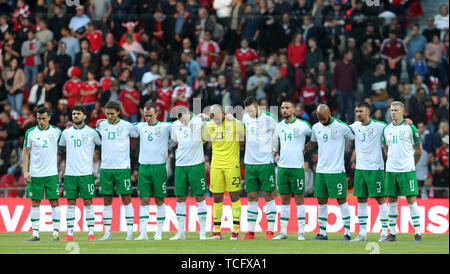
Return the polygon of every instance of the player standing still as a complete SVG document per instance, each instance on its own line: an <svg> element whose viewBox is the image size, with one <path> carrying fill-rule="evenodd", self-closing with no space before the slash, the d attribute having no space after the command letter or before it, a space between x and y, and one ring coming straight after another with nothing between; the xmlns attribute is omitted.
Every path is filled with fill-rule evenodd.
<svg viewBox="0 0 450 274"><path fill-rule="evenodd" d="M380 213L380 219L382 227L382 231L380 237L380 241L387 239L388 221L388 208L386 204L385 195L384 161L382 154L382 133L386 123L370 118L370 107L367 103L363 102L356 105L355 113L356 121L350 126L355 134L356 165L354 179L354 195L357 196L358 204L357 214L360 227L360 232L353 241L367 241L367 226L368 212L367 203L369 197L375 198L378 202Z"/></svg>
<svg viewBox="0 0 450 274"><path fill-rule="evenodd" d="M100 240L111 240L112 205L114 190L115 186L116 193L121 196L125 209L125 216L127 224L127 235L126 240L133 240L133 230L134 210L131 201L131 197L132 189L131 185L130 158L130 137L135 138L139 136L134 126L130 123L119 118L120 110L120 105L115 102L108 102L105 106L106 121L101 121L97 127L102 139L101 154L100 187L100 193L104 198L104 207L103 216L105 228L105 234Z"/></svg>
<svg viewBox="0 0 450 274"><path fill-rule="evenodd" d="M277 184L278 192L281 197L280 234L272 239L287 239L287 228L290 216L290 210L291 194L293 194L297 208L298 236L298 240L305 240L304 230L305 220L305 212L304 199L305 183L304 160L303 151L305 144L306 136L311 136L312 130L308 122L298 119L295 115L295 103L290 99L286 99L282 101L281 112L284 120L278 123L276 131L280 140L280 158L277 163L278 167Z"/></svg>
<svg viewBox="0 0 450 274"><path fill-rule="evenodd" d="M259 194L262 189L267 206L267 215L268 228L266 234L266 239L272 239L276 216L276 206L274 198L275 194L275 170L274 155L276 154L278 145L278 137L275 130L278 122L272 114L262 110L260 108L255 97L251 96L244 100L245 112L242 121L245 126L245 133L246 137L245 144L245 154L244 158L245 168L245 188L248 198L248 208L247 212L248 220L248 231L241 239L255 239L255 227L258 216L258 204Z"/></svg>
<svg viewBox="0 0 450 274"><path fill-rule="evenodd" d="M60 192L57 165L57 157L58 143L61 133L61 129L49 124L50 118L50 112L48 108L44 107L39 107L36 112L36 117L38 125L31 128L26 132L22 156L22 167L24 171L24 178L27 185L26 192L26 197L32 200L30 216L33 232L32 237L26 241L39 241L40 203L44 197L49 200L52 210L53 231L52 236L52 241L59 241L59 236L60 208L58 203L59 193Z"/></svg>
<svg viewBox="0 0 450 274"><path fill-rule="evenodd" d="M420 221L420 215L416 200L418 193L418 184L415 169L415 167L421 156L422 152L422 146L420 137L418 131L414 125L405 125L404 112L404 104L398 100L390 104L390 110L392 122L383 129L382 135L384 148L387 156L386 169L386 195L388 196L389 210L389 225L390 233L385 241L396 241L396 226L398 210L397 205L398 196L405 196L410 209L410 214L415 231L414 241L421 242Z"/></svg>
<svg viewBox="0 0 450 274"><path fill-rule="evenodd" d="M158 112L155 104L147 103L144 108L143 113L146 121L134 124L139 136L140 145L139 154L138 189L141 202L139 215L140 221L140 235L134 240L148 240L147 232L147 228L149 216L150 197L154 197L157 208L157 230L154 236L154 240L162 240L162 229L164 224L166 211L165 206L165 197L167 197L167 176L166 163L168 159L168 151L169 137L172 124L168 122L161 122L157 120Z"/></svg>
<svg viewBox="0 0 450 274"><path fill-rule="evenodd" d="M241 204L240 197L241 183L240 160L240 141L244 140L245 132L244 124L235 118L231 121L225 118L225 113L220 105L215 104L210 107L210 116L211 120L207 122L203 130L203 138L207 141L211 141L212 145L211 178L210 190L213 194L213 208L214 230L213 234L208 239L222 239L221 231L221 222L223 211L223 203L224 193L228 192L230 196L232 205L233 229L231 240L238 239L241 211Z"/></svg>
<svg viewBox="0 0 450 274"><path fill-rule="evenodd" d="M205 232L207 208L205 199L206 187L206 174L205 170L202 131L204 123L200 117L192 115L185 106L178 106L178 120L173 123L171 134L171 139L178 143L175 156L176 161L175 168L175 195L177 198L176 211L178 226L178 233L169 240L185 240L186 197L189 193L189 186L192 195L194 195L197 203L198 211L198 215L200 226L200 240L205 240L206 236Z"/></svg>
<svg viewBox="0 0 450 274"><path fill-rule="evenodd" d="M85 124L86 114L87 112L85 107L76 104L72 109L72 120L74 125L64 130L58 145L66 147L66 167L64 177L64 197L67 198L67 209L66 216L68 233L62 241L74 241L73 234L74 230L76 199L80 196L84 201L85 217L88 228L88 240L95 240L94 229L94 221L95 217L92 202L92 198L96 196L93 169L93 160L95 145L100 145L101 141L99 133Z"/></svg>
<svg viewBox="0 0 450 274"><path fill-rule="evenodd" d="M344 161L345 140L354 140L354 133L348 125L341 121L332 117L329 107L324 104L320 104L317 108L317 117L319 121L312 128L312 132L311 141L305 146L305 152L318 145L318 164L317 162L314 190L314 196L318 198L318 214L320 231L313 240L328 240L326 232L328 213L327 203L329 198L336 198L340 207L345 230L343 241L351 241L350 226L350 211L346 200L347 192L347 182Z"/></svg>

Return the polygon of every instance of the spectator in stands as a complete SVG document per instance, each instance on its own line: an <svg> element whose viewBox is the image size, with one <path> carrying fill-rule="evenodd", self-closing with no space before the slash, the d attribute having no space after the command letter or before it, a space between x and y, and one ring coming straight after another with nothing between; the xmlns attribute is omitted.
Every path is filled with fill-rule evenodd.
<svg viewBox="0 0 450 274"><path fill-rule="evenodd" d="M41 55L41 63L40 70L47 70L48 62L51 60L56 60L57 56L57 50L56 45L57 45L55 40L51 40L50 42L49 40L45 46L44 51Z"/></svg>
<svg viewBox="0 0 450 274"><path fill-rule="evenodd" d="M108 19L112 12L111 0L93 0L91 1L90 2L89 9L91 17L91 21L95 24L96 28L100 29L102 31L103 35L105 35L108 29Z"/></svg>
<svg viewBox="0 0 450 274"><path fill-rule="evenodd" d="M404 42L407 46L407 52L406 59L409 76L409 80L411 81L414 74L412 73L413 69L413 59L416 57L416 53L419 52L423 53L425 50L427 43L426 38L422 35L420 33L420 25L418 24L414 24L411 29L410 34L405 38Z"/></svg>
<svg viewBox="0 0 450 274"><path fill-rule="evenodd" d="M66 51L67 47L66 43L64 42L60 42L58 48L58 52L55 61L58 65L59 69L63 72L67 72L68 70L72 65L72 57L68 55Z"/></svg>
<svg viewBox="0 0 450 274"><path fill-rule="evenodd" d="M250 65L259 60L258 56L255 50L251 48L249 48L249 44L247 40L242 38L241 43L241 47L235 51L234 56L234 57L239 64L241 68L241 72L244 76L246 72Z"/></svg>
<svg viewBox="0 0 450 274"><path fill-rule="evenodd" d="M423 79L426 79L427 76L429 71L426 63L423 57L423 55L422 51L417 51L415 52L415 56L414 58L410 60L409 69L411 71L408 71L410 75L412 74L413 75L418 74L422 75ZM412 76L411 75L410 77L410 81L412 80Z"/></svg>
<svg viewBox="0 0 450 274"><path fill-rule="evenodd" d="M121 57L127 54L121 47L114 42L114 35L111 33L107 33L105 37L105 43L100 50L100 56L102 56L105 54L109 56L110 63L112 67L116 67L117 64L120 58Z"/></svg>
<svg viewBox="0 0 450 274"><path fill-rule="evenodd" d="M43 72L39 72L37 76L37 82L32 86L28 99L28 103L32 109L36 106L38 107L43 106L46 101L46 94L47 92L45 86L44 78L44 74Z"/></svg>
<svg viewBox="0 0 450 274"><path fill-rule="evenodd" d="M110 84L108 89L104 91L101 97L100 102L100 106L103 107L110 101L119 102L119 96L120 92L119 88L119 84L118 80L112 80Z"/></svg>
<svg viewBox="0 0 450 274"><path fill-rule="evenodd" d="M449 178L448 173L449 175L449 163L448 159L449 151L449 136L445 135L442 139L442 146L437 150L436 155L435 161L433 163L431 168L433 177L433 185L442 187L443 186L448 186Z"/></svg>
<svg viewBox="0 0 450 274"><path fill-rule="evenodd" d="M63 90L63 96L67 101L68 106L70 109L76 104L81 104L81 90L83 86L83 82L79 79L82 73L80 68L76 67L73 67L68 70L68 74L70 75L71 79L67 81L64 85Z"/></svg>
<svg viewBox="0 0 450 274"><path fill-rule="evenodd" d="M403 59L406 55L407 50L405 44L402 40L398 38L398 32L395 30L389 30L389 37L383 40L380 49L380 55L385 61L387 74L395 73L399 79L400 78L401 72L401 63Z"/></svg>
<svg viewBox="0 0 450 274"><path fill-rule="evenodd" d="M13 58L20 58L21 50L21 43L16 39L16 35L14 31L11 29L7 29L4 34L4 38L5 38L2 45L3 65L4 66L8 64L11 60Z"/></svg>
<svg viewBox="0 0 450 274"><path fill-rule="evenodd" d="M205 31L204 32L204 40L199 42L196 51L197 56L199 56L199 63L201 67L206 69L209 70L213 61L216 61L219 56L220 50L219 46L216 41L211 40L211 33L207 30Z"/></svg>
<svg viewBox="0 0 450 274"><path fill-rule="evenodd" d="M322 50L317 47L317 43L316 38L312 37L308 39L308 48L306 53L305 62L305 72L315 74L317 71L319 62L323 61L323 57Z"/></svg>
<svg viewBox="0 0 450 274"><path fill-rule="evenodd" d="M95 79L95 72L93 71L88 70L87 74L87 78L84 82L81 90L80 93L83 99L82 103L88 112L90 112L94 109L95 103L99 97L100 86L99 84Z"/></svg>
<svg viewBox="0 0 450 274"><path fill-rule="evenodd" d="M13 57L9 62L9 66L4 69L2 73L2 77L4 81L6 89L9 93L8 94L8 100L11 105L13 110L20 114L21 112L23 97L23 90L26 84L25 74L23 70L19 67L17 58Z"/></svg>
<svg viewBox="0 0 450 274"><path fill-rule="evenodd" d="M337 63L333 71L332 83L331 86L337 93L338 103L342 121L354 121L354 115L355 95L357 91L357 73L356 66L353 62L353 52L349 50L344 51L343 60Z"/></svg>
<svg viewBox="0 0 450 274"><path fill-rule="evenodd" d="M13 148L18 146L18 139L20 135L20 130L19 126L16 121L12 118L10 113L6 111L3 111L0 116L1 125L0 130L0 140L1 140L5 141L6 145L11 144Z"/></svg>
<svg viewBox="0 0 450 274"><path fill-rule="evenodd" d="M373 105L375 109L380 109L384 112L388 106L387 104L387 100L389 96L387 89L388 85L388 78L385 71L385 66L383 63L379 63L376 67L375 71L372 76L369 82L368 90L366 90L368 97L370 97L372 101Z"/></svg>
<svg viewBox="0 0 450 274"><path fill-rule="evenodd" d="M188 108L189 108L190 104L190 97L191 99L193 93L191 87L186 84L186 76L182 75L179 75L177 79L177 85L174 89L172 95L171 101L171 105L170 109L171 109L180 105L184 106Z"/></svg>
<svg viewBox="0 0 450 274"><path fill-rule="evenodd" d="M90 21L91 20L88 16L84 14L85 10L83 5L80 5L75 8L76 12L75 16L72 17L69 23L69 27L73 35L79 39L84 35L87 29L87 25Z"/></svg>
<svg viewBox="0 0 450 274"><path fill-rule="evenodd" d="M446 50L438 35L433 35L432 42L429 42L426 47L425 52L425 58L431 75L438 77L438 67L441 62L442 62L442 57L446 55Z"/></svg>
<svg viewBox="0 0 450 274"><path fill-rule="evenodd" d="M41 44L35 36L35 31L30 29L27 33L27 40L22 45L21 50L21 54L23 58L24 70L26 81L26 86L27 90L30 90L32 84L36 83L36 79L39 67L41 63L40 52L41 48Z"/></svg>
<svg viewBox="0 0 450 274"><path fill-rule="evenodd" d="M424 79L421 74L415 74L414 79L414 81L412 85L411 86L411 93L413 96L416 92L418 90L421 88L425 90L426 94L426 95L430 95L430 93L427 86L425 85L424 80Z"/></svg>
<svg viewBox="0 0 450 274"><path fill-rule="evenodd" d="M80 40L80 50L75 56L75 66L81 66L82 62L83 55L86 53L88 53L93 57L95 61L97 59L94 57L94 53L89 49L90 47L90 41L85 38L84 38Z"/></svg>
<svg viewBox="0 0 450 274"><path fill-rule="evenodd" d="M190 13L185 10L184 2L176 2L176 12L172 20L173 20L172 27L173 25L173 41L175 48L179 49L181 45L180 44L184 38L189 38L191 41L194 40L193 34L193 30L195 26L195 22L193 18Z"/></svg>
<svg viewBox="0 0 450 274"><path fill-rule="evenodd" d="M444 31L449 29L449 14L448 5L444 4L442 4L439 8L439 14L434 17L434 25L435 25L437 29L441 30L441 35L439 36L440 38L444 36L443 35Z"/></svg>
<svg viewBox="0 0 450 274"><path fill-rule="evenodd" d="M440 35L440 30L436 28L435 24L434 23L434 18L432 17L428 17L426 20L426 27L423 29L422 34L425 38L426 38L427 42L432 42L432 39L435 34Z"/></svg>
<svg viewBox="0 0 450 274"><path fill-rule="evenodd" d="M96 29L94 24L92 21L87 24L87 31L85 35L85 37L89 42L89 50L94 53L97 54L101 48L103 44L103 36L102 32Z"/></svg>
<svg viewBox="0 0 450 274"><path fill-rule="evenodd" d="M141 96L139 92L135 87L135 80L130 76L127 80L127 85L125 89L121 90L118 101L121 103L121 113L123 118L131 123L134 123L138 121L138 108L140 97Z"/></svg>
<svg viewBox="0 0 450 274"><path fill-rule="evenodd" d="M79 40L72 35L69 28L65 26L61 28L61 33L62 37L60 41L65 43L66 47L65 53L71 57L72 63L70 64L74 64L75 60L75 56L80 50L80 45ZM60 53L60 51L57 52Z"/></svg>
<svg viewBox="0 0 450 274"><path fill-rule="evenodd" d="M40 53L43 53L45 50L45 45L47 45L47 43L53 40L54 40L54 35L52 31L48 29L47 21L43 19L39 21L39 30L36 34L36 36L40 42L41 45L41 49Z"/></svg>
<svg viewBox="0 0 450 274"><path fill-rule="evenodd" d="M255 64L254 67L253 65L255 74L251 76L248 80L246 84L247 94L247 96L255 96L256 99L259 100L267 97L265 90L266 87L269 83L269 79L267 76L263 75L263 72L260 64Z"/></svg>
<svg viewBox="0 0 450 274"><path fill-rule="evenodd" d="M64 77L58 66L56 65L54 60L49 60L48 64L48 68L44 76L44 82L46 93L46 101L47 101L51 102L54 107L57 103L57 102L61 97L61 90Z"/></svg>

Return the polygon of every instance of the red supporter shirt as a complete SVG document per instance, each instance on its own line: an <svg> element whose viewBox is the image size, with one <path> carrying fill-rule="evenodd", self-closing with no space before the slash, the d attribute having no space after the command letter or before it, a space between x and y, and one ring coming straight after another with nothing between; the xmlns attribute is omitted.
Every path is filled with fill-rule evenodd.
<svg viewBox="0 0 450 274"><path fill-rule="evenodd" d="M134 98L137 100L140 100L140 93L135 89L130 91L130 90L129 90L126 89L122 90L119 96L119 100L122 104L125 111L130 115L132 115L138 112L138 105L134 103L131 99L125 97L125 94L129 94Z"/></svg>
<svg viewBox="0 0 450 274"><path fill-rule="evenodd" d="M426 107L426 112L427 122L429 122L433 119L432 118L434 111L433 107L428 107L427 109Z"/></svg>
<svg viewBox="0 0 450 274"><path fill-rule="evenodd" d="M66 98L68 102L68 107L71 108L74 106L75 102L81 99L81 90L83 86L83 82L81 80L77 79L78 80L68 80L65 84L63 88L63 90L64 92L73 94L76 96L68 97Z"/></svg>
<svg viewBox="0 0 450 274"><path fill-rule="evenodd" d="M306 103L308 103L317 102L318 96L318 90L317 86L313 85L313 86L301 88L300 95L300 101Z"/></svg>
<svg viewBox="0 0 450 274"><path fill-rule="evenodd" d="M186 97L189 99L192 95L192 90L189 86L185 85L181 86L179 86L175 88L173 94L172 93L172 98L175 99L175 98L183 93L185 94L185 98ZM183 102L179 100L177 100L174 106L177 106L182 105L188 108L189 108L189 100L188 100L185 102Z"/></svg>
<svg viewBox="0 0 450 274"><path fill-rule="evenodd" d="M243 62L249 62L258 61L259 59L258 55L256 53L253 49L249 48L245 49L245 50L241 48L235 51L235 54L234 54L237 60L241 67L241 73L244 75L249 66L248 65L244 65Z"/></svg>
<svg viewBox="0 0 450 274"><path fill-rule="evenodd" d="M200 54L200 61L199 63L201 67L210 67L212 62L216 60L216 57L209 55L204 54L203 52L206 51L212 52L217 54L220 53L220 49L217 43L211 40L209 41L204 41L199 43L197 47L196 54Z"/></svg>
<svg viewBox="0 0 450 274"><path fill-rule="evenodd" d="M96 30L94 32L86 34L86 37L90 44L88 49L94 52L95 52L99 51L102 46L103 42L103 36L101 32L102 31Z"/></svg>
<svg viewBox="0 0 450 274"><path fill-rule="evenodd" d="M448 167L449 161L449 150L448 146L446 149L443 145L441 148L439 148L436 154L436 157L440 160L441 160L444 165Z"/></svg>
<svg viewBox="0 0 450 274"><path fill-rule="evenodd" d="M404 43L401 39L396 39L395 41L391 41L388 37L382 43L380 47L380 52L382 57L386 57L395 58L406 55L406 47Z"/></svg>
<svg viewBox="0 0 450 274"><path fill-rule="evenodd" d="M110 85L113 80L115 80L115 78L113 77L108 78L104 77L103 76L100 80L100 84L102 92L102 94L107 90L111 89L110 88Z"/></svg>
<svg viewBox="0 0 450 274"><path fill-rule="evenodd" d="M303 68L306 57L306 53L307 49L306 44L303 43L299 45L292 43L288 45L288 59L291 64L291 65L295 66L295 64L299 63L302 68Z"/></svg>
<svg viewBox="0 0 450 274"><path fill-rule="evenodd" d="M29 66L33 66L35 65L34 56L35 55L31 55L31 56L26 57L24 65ZM29 49L30 51L35 50L36 45L35 45L34 41L31 41L29 44Z"/></svg>
<svg viewBox="0 0 450 274"><path fill-rule="evenodd" d="M160 88L162 89L158 89L157 93L158 95L158 100L162 101L164 103L160 104L163 106L162 110L165 111L169 112L170 111L171 99L173 94L173 90L170 88L164 89Z"/></svg>
<svg viewBox="0 0 450 274"><path fill-rule="evenodd" d="M83 88L81 88L85 91L92 91L96 90L97 92L93 95L88 95L83 97L83 104L94 103L98 100L97 99L99 88L99 83L96 81L89 82L91 81L87 82L84 82L83 84Z"/></svg>

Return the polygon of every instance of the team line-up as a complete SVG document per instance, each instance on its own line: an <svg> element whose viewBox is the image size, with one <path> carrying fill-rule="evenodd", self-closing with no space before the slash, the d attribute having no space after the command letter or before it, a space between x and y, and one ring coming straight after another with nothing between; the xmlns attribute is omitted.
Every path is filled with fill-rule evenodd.
<svg viewBox="0 0 450 274"><path fill-rule="evenodd" d="M187 108L181 108L174 123L157 121L157 108L152 104L146 104L143 113L146 121L133 124L120 119L120 104L111 101L105 105L106 120L100 121L95 129L85 125L86 108L77 105L72 108L73 125L62 131L49 123L51 113L43 106L36 111L38 125L26 131L22 160L25 180L27 184L26 195L32 202L30 214L33 234L27 241L39 241L40 203L44 197L49 200L52 210L53 229L52 240L59 241L60 208L58 202L60 192L57 167L58 147L66 149L66 167L64 177L64 197L68 199L66 216L68 232L64 240L73 242L76 199L80 196L84 201L89 240L95 240L92 198L96 196L93 172L93 156L96 145L101 145L100 193L104 199L103 218L105 233L99 240L111 240L112 205L114 190L121 198L124 205L127 228L126 240L133 240L134 211L131 201L132 190L130 172L130 137L139 139L138 191L141 203L139 211L140 235L135 240L147 240L150 198L154 197L157 209L157 228L153 240L162 240L162 230L165 219L165 204L167 176L166 165L169 149L176 145L174 178L178 232L169 240L185 240L186 199L190 192L196 199L200 228L199 239L222 239L221 228L224 193L228 192L231 199L233 223L231 239L255 239L255 228L258 215L258 199L262 191L266 204L266 215L268 226L265 240L287 239L287 227L291 215L290 208L291 195L295 198L298 226L298 240L304 240L305 213L304 198L305 184L304 153L318 147L318 161L315 175L314 194L318 201L318 220L320 231L312 240L327 240L328 199L336 199L340 207L344 229L343 241L367 241L368 198L373 196L378 202L382 229L379 241L396 241L397 202L398 196L406 196L415 233L413 241L421 241L420 216L416 201L418 190L415 166L422 152L420 137L416 128L409 119L404 119L404 104L398 101L390 104L392 122L388 124L370 118L370 106L365 103L357 104L355 110L356 121L349 125L333 117L327 105L321 103L316 110L318 122L312 126L307 122L295 117L295 104L289 98L282 101L280 112L284 120L280 122L270 113L262 110L253 96L244 101L244 114L241 121L225 113L220 105L212 105L208 114L193 115ZM354 195L358 197L357 211L360 233L352 240L350 232L350 211L346 200L347 184L344 162L345 141L354 140L356 152L356 167L354 179ZM207 213L205 195L207 191L203 144L211 141L212 153L209 190L213 196L213 212L214 230L208 238L205 231ZM243 237L239 237L241 209L240 194L241 189L240 144L245 140L245 188L248 198L247 220L248 230ZM281 196L280 230L278 235L274 236L277 214L275 201L276 191ZM387 157L386 166L383 159L383 148Z"/></svg>

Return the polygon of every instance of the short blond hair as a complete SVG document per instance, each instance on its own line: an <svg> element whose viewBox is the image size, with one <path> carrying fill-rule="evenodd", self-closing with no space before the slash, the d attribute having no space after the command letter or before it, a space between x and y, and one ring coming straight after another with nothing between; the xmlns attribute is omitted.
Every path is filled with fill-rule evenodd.
<svg viewBox="0 0 450 274"><path fill-rule="evenodd" d="M391 103L391 106L398 106L402 108L400 109L404 109L404 105L403 102L399 101L395 101Z"/></svg>

